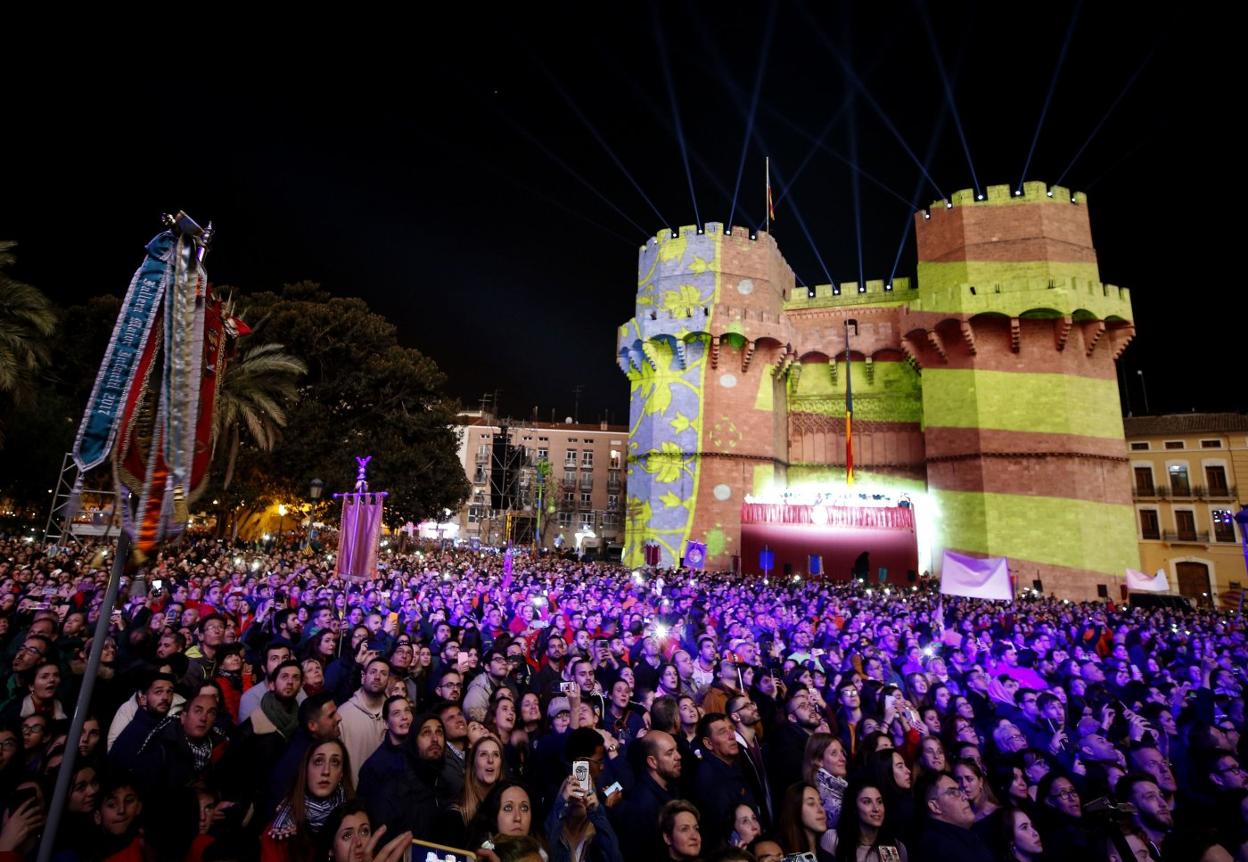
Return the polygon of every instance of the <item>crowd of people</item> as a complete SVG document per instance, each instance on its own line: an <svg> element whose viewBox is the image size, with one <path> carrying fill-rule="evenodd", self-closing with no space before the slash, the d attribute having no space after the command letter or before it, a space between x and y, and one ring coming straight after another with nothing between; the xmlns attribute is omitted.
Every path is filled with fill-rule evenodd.
<svg viewBox="0 0 1248 862"><path fill-rule="evenodd" d="M780 580L685 571L636 571L606 563L431 548L385 554L378 579L358 584L335 579L330 560L289 549L243 550L204 540L171 548L124 577L72 768L52 858L63 862L173 860L424 862L424 845L460 848L497 862L604 862L677 860L861 862L1155 860L1248 861L1248 788L1243 762L1245 629L1238 613L1176 607L1148 609L1035 597L1004 603L945 597L928 581L890 585L800 578ZM108 580L104 548L41 548L36 542L0 538L0 862L35 859Z"/></svg>

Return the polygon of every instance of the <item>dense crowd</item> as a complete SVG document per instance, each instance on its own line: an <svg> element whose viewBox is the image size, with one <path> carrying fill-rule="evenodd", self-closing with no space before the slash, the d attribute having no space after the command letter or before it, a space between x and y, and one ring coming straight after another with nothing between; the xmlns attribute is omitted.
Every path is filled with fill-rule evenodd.
<svg viewBox="0 0 1248 862"><path fill-rule="evenodd" d="M1248 860L1248 791L1243 768L1245 629L1236 613L1078 604L1038 597L1007 603L944 598L928 583L891 585L661 571L518 554L508 568L497 553L427 549L387 554L381 578L357 585L332 578L332 562L291 549L241 550L203 541L165 552L124 579L86 717L53 856L57 860L221 860L394 862L416 839L502 861L615 862L622 860L815 860L819 862ZM108 561L103 548L48 549L17 539L0 541L0 862L35 858L106 585Z"/></svg>

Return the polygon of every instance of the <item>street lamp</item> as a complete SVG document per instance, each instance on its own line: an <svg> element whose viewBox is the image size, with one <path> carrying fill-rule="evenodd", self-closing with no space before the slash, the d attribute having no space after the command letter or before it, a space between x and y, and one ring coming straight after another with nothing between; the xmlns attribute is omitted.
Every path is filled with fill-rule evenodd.
<svg viewBox="0 0 1248 862"><path fill-rule="evenodd" d="M315 537L315 530L314 523L316 506L321 496L324 486L324 482L318 478L314 478L310 483L309 492L309 496L311 503L309 507L308 528L303 547L306 548L310 547Z"/></svg>

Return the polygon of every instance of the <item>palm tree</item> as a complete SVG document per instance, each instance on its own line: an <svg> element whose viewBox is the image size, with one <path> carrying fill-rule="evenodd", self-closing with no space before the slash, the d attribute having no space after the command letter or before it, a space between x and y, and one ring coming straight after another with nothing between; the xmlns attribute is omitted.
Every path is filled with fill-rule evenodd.
<svg viewBox="0 0 1248 862"><path fill-rule="evenodd" d="M271 451L287 422L286 406L299 398L298 381L308 370L306 364L298 358L284 352L284 345L270 342L252 345L241 349L233 361L227 364L218 397L214 419L214 447L219 437L226 436L229 440L223 487L228 489L232 480L244 426L253 442L263 451Z"/></svg>
<svg viewBox="0 0 1248 862"><path fill-rule="evenodd" d="M36 288L11 278L4 270L12 264L14 259L11 251L16 243L0 240L0 395L6 395L15 402L22 403L32 397L36 389L37 372L50 361L50 339L57 323L57 313L48 298Z"/></svg>

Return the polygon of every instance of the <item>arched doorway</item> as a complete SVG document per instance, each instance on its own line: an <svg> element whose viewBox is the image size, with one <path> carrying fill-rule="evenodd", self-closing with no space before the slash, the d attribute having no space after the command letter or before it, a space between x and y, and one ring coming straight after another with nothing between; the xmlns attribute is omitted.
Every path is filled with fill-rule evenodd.
<svg viewBox="0 0 1248 862"><path fill-rule="evenodd" d="M1206 604L1210 602L1209 595L1211 584L1208 565L1201 562L1186 561L1175 563L1176 578L1180 595L1190 598L1197 604Z"/></svg>

